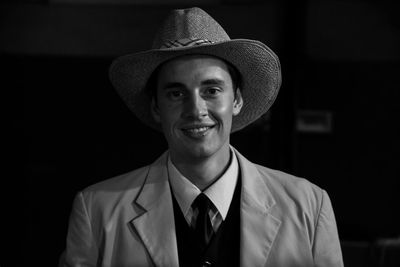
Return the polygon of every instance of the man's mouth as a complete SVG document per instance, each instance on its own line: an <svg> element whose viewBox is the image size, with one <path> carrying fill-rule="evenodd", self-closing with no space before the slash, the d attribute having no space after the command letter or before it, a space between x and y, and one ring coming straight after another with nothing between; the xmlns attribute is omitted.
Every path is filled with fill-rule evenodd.
<svg viewBox="0 0 400 267"><path fill-rule="evenodd" d="M200 138L206 135L214 126L214 125L210 126L198 126L186 127L182 128L182 130L184 133L186 135L193 138Z"/></svg>

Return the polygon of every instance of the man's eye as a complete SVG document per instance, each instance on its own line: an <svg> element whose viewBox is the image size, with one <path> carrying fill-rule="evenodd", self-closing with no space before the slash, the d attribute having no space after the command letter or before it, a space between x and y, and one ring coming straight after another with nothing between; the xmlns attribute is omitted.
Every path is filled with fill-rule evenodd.
<svg viewBox="0 0 400 267"><path fill-rule="evenodd" d="M212 88L207 88L206 93L206 94L211 95L213 96L218 94L220 91L220 89L215 87L210 87Z"/></svg>
<svg viewBox="0 0 400 267"><path fill-rule="evenodd" d="M182 92L178 90L174 90L176 91L171 91L167 92L167 97L173 100L179 99L183 97L183 92Z"/></svg>

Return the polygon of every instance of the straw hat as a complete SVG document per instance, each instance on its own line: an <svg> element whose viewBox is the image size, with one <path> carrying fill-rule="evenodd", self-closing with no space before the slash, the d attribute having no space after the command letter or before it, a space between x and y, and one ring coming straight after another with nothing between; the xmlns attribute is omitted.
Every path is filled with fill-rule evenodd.
<svg viewBox="0 0 400 267"><path fill-rule="evenodd" d="M173 10L161 26L154 39L151 50L122 56L114 60L109 71L110 79L114 87L130 109L142 122L155 129L161 131L161 125L154 121L150 109L151 98L146 89L147 82L154 70L162 63L176 57L189 54L202 54L216 57L231 63L239 71L241 78L240 88L244 102L240 113L233 118L231 133L241 129L257 119L268 110L273 103L278 93L281 82L281 75L279 59L269 47L259 41L246 39L235 39L231 40L225 31L213 18L200 8L185 9Z"/></svg>

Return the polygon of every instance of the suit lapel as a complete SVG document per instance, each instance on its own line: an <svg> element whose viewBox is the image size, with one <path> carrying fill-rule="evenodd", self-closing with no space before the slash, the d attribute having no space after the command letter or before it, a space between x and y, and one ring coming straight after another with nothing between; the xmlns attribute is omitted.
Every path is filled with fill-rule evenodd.
<svg viewBox="0 0 400 267"><path fill-rule="evenodd" d="M153 261L156 266L178 266L178 257L176 237L172 198L169 185L166 164L167 155L166 153L150 167L148 174L141 191L133 205L138 205L145 211L140 215L131 221L148 251Z"/></svg>
<svg viewBox="0 0 400 267"><path fill-rule="evenodd" d="M272 246L281 224L280 220L272 216L269 211L271 207L275 205L275 201L272 196L260 174L254 164L250 162L235 150L239 162L242 180L241 205L241 246L240 250L241 266L265 266Z"/></svg>

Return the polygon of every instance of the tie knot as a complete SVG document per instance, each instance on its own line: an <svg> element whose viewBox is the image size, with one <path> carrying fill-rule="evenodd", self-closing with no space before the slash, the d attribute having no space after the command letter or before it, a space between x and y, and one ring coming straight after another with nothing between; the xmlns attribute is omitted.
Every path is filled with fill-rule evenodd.
<svg viewBox="0 0 400 267"><path fill-rule="evenodd" d="M203 193L202 193L197 196L192 205L193 209L198 209L200 213L207 212L205 211L209 210L211 202L209 198Z"/></svg>

